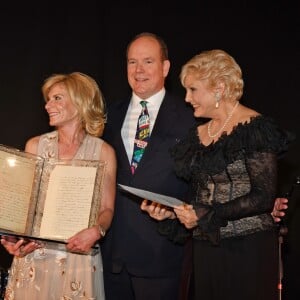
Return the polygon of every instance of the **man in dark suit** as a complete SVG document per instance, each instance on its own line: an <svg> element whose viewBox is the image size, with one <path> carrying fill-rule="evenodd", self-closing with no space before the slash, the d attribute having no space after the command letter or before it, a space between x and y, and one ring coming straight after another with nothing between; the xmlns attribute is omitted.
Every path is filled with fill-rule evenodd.
<svg viewBox="0 0 300 300"><path fill-rule="evenodd" d="M176 143L184 136L195 121L191 107L187 107L184 100L171 95L165 90L164 85L170 66L167 48L163 40L159 37L150 33L142 33L134 38L129 44L127 50L127 68L128 82L132 89L132 95L127 100L111 104L108 108L108 121L103 138L112 145L116 151L118 163L117 183L143 189L181 199L187 200L187 184L175 176L173 169L173 163L168 152L170 147ZM180 298L180 282L183 289L181 293L187 294L187 290L183 283L188 283L190 274L189 264L183 265L185 244L171 242L158 232L159 223L151 218L139 208L143 199L128 195L118 189L115 207L115 212L112 226L103 243L102 248L104 267L104 277L107 300L155 300L159 299L170 300L176 300ZM138 166L133 175L131 169L131 161L138 117L141 110L140 100L146 100L150 118L150 139ZM186 278L181 278L184 272Z"/></svg>

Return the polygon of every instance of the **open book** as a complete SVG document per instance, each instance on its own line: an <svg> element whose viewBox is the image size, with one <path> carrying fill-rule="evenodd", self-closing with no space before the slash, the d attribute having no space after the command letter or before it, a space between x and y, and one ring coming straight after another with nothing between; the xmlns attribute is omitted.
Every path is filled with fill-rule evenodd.
<svg viewBox="0 0 300 300"><path fill-rule="evenodd" d="M82 229L96 225L99 211L105 167L105 162L89 160L61 160L47 159L18 150L8 146L0 145L0 234L5 235L25 236L43 240L52 240L61 243Z"/></svg>

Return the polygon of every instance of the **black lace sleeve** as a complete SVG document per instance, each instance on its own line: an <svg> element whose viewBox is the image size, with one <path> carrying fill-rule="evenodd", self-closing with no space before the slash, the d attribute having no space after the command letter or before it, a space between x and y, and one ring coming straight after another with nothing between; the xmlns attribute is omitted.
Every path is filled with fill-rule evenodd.
<svg viewBox="0 0 300 300"><path fill-rule="evenodd" d="M190 166L194 149L194 147L197 143L197 137L196 133L197 129L196 125L189 130L186 137L177 143L174 147L169 150L170 154L174 162L174 171L176 175L180 177L184 180L189 181L190 177ZM178 219L170 219L158 222L158 229L159 233L166 236L167 238L175 243L183 244L192 233L191 230L186 229L184 225L180 223Z"/></svg>
<svg viewBox="0 0 300 300"><path fill-rule="evenodd" d="M216 203L209 207L197 207L196 210L197 214L203 215L203 209L207 210L207 212L198 222L199 226L203 232L211 233L216 231L222 226L226 226L227 222L243 218L270 212L272 211L276 194L277 178L277 155L274 153L257 153L252 153L250 157L246 158L246 164L249 176L250 177L251 189L249 193L225 203Z"/></svg>
<svg viewBox="0 0 300 300"><path fill-rule="evenodd" d="M175 243L182 244L184 244L187 239L187 238L191 236L191 231L187 229L180 223L178 219L169 219L162 221L158 222L158 230L160 234L164 235L170 240Z"/></svg>
<svg viewBox="0 0 300 300"><path fill-rule="evenodd" d="M189 181L191 177L191 170L190 168L193 157L193 155L197 148L199 141L197 134L197 125L191 128L188 133L187 136L172 148L169 151L172 158L174 162L174 170L176 175L187 181Z"/></svg>

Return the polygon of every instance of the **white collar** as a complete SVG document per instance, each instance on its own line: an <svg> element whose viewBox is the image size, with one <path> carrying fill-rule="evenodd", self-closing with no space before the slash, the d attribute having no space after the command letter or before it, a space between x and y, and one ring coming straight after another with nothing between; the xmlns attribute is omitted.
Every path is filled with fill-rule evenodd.
<svg viewBox="0 0 300 300"><path fill-rule="evenodd" d="M151 106L159 108L162 102L166 92L165 88L162 88L160 91L146 99L142 99L139 97L133 92L132 95L131 101L133 105L134 106L138 106L140 105L140 101L147 101Z"/></svg>

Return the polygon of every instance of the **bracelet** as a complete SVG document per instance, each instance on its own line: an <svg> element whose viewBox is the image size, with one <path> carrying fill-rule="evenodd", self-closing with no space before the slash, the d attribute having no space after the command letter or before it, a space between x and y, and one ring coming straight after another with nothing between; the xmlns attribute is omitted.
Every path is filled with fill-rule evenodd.
<svg viewBox="0 0 300 300"><path fill-rule="evenodd" d="M101 236L101 237L105 237L106 233L106 231L102 226L100 223L98 226L99 232Z"/></svg>

